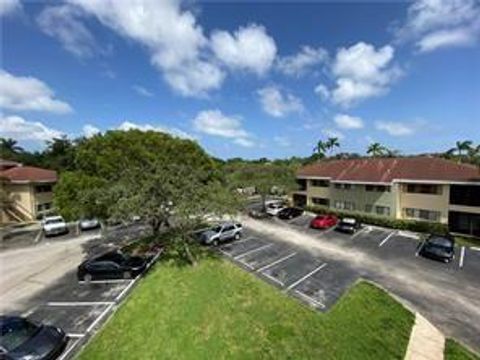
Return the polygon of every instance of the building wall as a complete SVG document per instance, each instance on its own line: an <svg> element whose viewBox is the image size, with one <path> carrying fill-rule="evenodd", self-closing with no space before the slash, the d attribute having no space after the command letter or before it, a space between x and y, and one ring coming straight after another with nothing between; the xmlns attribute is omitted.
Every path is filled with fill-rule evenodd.
<svg viewBox="0 0 480 360"><path fill-rule="evenodd" d="M401 219L413 219L406 216L404 209L407 208L419 209L431 211L438 211L440 214L439 222L444 223L448 223L449 195L449 185L438 185L441 189L441 194L435 194L409 193L406 190L408 184L398 184L399 192L397 212L397 217Z"/></svg>
<svg viewBox="0 0 480 360"><path fill-rule="evenodd" d="M35 216L35 204L33 191L33 187L29 184L7 184L7 191L10 195L10 198L14 201L14 205L21 211L19 212L26 213L32 220Z"/></svg>
<svg viewBox="0 0 480 360"><path fill-rule="evenodd" d="M366 188L364 184L353 184L350 189L338 189L333 186L331 190L331 207L334 207L336 201L344 202L346 201L353 202L355 206L356 211L366 212L366 206L369 205L373 207L372 213L374 214L375 206L379 206L388 207L390 210L390 216L394 216L395 211L393 197L391 192L366 191Z"/></svg>

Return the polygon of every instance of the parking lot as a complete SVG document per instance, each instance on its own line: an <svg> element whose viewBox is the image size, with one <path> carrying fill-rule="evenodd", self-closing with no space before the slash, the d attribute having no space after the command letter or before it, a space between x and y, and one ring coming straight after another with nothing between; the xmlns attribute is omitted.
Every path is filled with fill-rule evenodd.
<svg viewBox="0 0 480 360"><path fill-rule="evenodd" d="M148 233L148 227L141 224L131 224L131 225L91 231L83 233L76 233L72 231L65 235L46 238L42 236L34 242L23 241L19 244L13 244L2 252L2 284L4 292L1 299L1 312L25 316L35 321L60 327L67 333L70 338L68 345L60 359L69 359L79 350L81 346L96 331L123 300L141 278L95 281L87 283L77 280L76 269L83 258L104 252ZM18 261L29 258L29 262L22 261L22 267L18 267ZM156 262L157 256L148 264L149 268Z"/></svg>
<svg viewBox="0 0 480 360"><path fill-rule="evenodd" d="M311 229L309 225L312 215L305 214L296 219L285 221L274 218L260 221L244 219L244 235L240 241L223 244L219 250L230 260L286 293L321 311L329 310L347 290L360 278L373 281L397 296L412 310L421 312L448 336L452 336L479 350L480 344L480 267L480 248L457 247L454 260L450 263L444 263L424 258L418 254L424 241L417 234L370 226L365 226L353 235L340 233L332 229L322 230Z"/></svg>

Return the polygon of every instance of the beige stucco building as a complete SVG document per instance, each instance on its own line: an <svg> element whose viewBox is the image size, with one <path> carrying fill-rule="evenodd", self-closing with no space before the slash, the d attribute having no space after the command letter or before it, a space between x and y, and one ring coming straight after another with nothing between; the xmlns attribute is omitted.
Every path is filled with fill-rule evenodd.
<svg viewBox="0 0 480 360"><path fill-rule="evenodd" d="M293 198L296 205L320 205L339 210L356 211L400 219L438 222L448 224L451 231L471 235L480 236L480 168L470 165L460 164L440 158L420 157L410 158L384 158L372 159L328 160L305 166L296 175L301 189L294 193Z"/></svg>
<svg viewBox="0 0 480 360"><path fill-rule="evenodd" d="M39 219L53 211L53 187L57 181L57 173L54 171L35 167L25 166L21 164L3 160L0 160L0 168L1 204L0 219L1 223L33 221Z"/></svg>

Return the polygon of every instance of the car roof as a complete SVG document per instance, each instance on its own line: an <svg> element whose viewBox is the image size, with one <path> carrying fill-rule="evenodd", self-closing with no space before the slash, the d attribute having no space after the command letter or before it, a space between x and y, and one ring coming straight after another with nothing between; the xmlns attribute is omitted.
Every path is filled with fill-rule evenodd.
<svg viewBox="0 0 480 360"><path fill-rule="evenodd" d="M448 246L452 246L450 245L454 244L454 239L448 236L436 235L432 235L428 238L428 242L439 245Z"/></svg>
<svg viewBox="0 0 480 360"><path fill-rule="evenodd" d="M58 215L54 216L48 216L44 218L45 221L52 220L56 220L60 219L63 220L63 217Z"/></svg>
<svg viewBox="0 0 480 360"><path fill-rule="evenodd" d="M357 222L355 218L351 218L345 217L347 218L342 218L342 222L344 223L351 224L355 224Z"/></svg>

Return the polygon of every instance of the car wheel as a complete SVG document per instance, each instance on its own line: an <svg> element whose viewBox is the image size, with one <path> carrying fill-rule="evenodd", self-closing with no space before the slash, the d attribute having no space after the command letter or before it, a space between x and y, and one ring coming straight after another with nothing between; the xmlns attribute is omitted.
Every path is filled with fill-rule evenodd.
<svg viewBox="0 0 480 360"><path fill-rule="evenodd" d="M218 244L218 240L215 240L212 242L213 246L217 247L219 243Z"/></svg>
<svg viewBox="0 0 480 360"><path fill-rule="evenodd" d="M236 233L234 237L235 240L239 240L240 238L240 233Z"/></svg>
<svg viewBox="0 0 480 360"><path fill-rule="evenodd" d="M83 277L84 282L87 282L88 283L92 281L92 275L90 274L85 274Z"/></svg>
<svg viewBox="0 0 480 360"><path fill-rule="evenodd" d="M125 271L123 274L123 279L131 279L132 277L132 275L130 271Z"/></svg>

